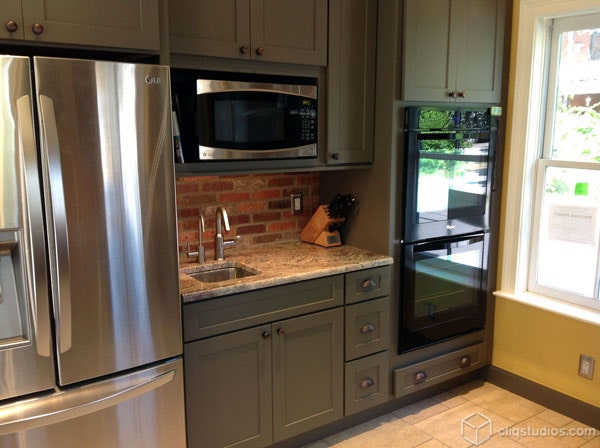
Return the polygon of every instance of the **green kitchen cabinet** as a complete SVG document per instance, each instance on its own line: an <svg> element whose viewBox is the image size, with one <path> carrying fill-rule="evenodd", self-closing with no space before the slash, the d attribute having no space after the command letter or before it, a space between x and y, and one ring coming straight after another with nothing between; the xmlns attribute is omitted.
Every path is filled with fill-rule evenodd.
<svg viewBox="0 0 600 448"><path fill-rule="evenodd" d="M329 0L329 45L327 91L327 148L326 161L328 165L369 163L373 161L374 137L375 82L378 0Z"/></svg>
<svg viewBox="0 0 600 448"><path fill-rule="evenodd" d="M188 441L190 448L214 446L251 447L263 447L339 419L343 416L343 308L337 308L188 343L184 348L186 392L186 408L188 424Z"/></svg>
<svg viewBox="0 0 600 448"><path fill-rule="evenodd" d="M505 18L508 0L406 0L404 12L404 30L403 99L407 101L429 101L499 103L501 98L502 71Z"/></svg>
<svg viewBox="0 0 600 448"><path fill-rule="evenodd" d="M121 48L153 51L157 52L160 47L159 33L158 0L79 0L75 2L67 2L59 0L3 0L0 12L1 25L0 30L0 39L19 41L27 41L32 44L47 43Z"/></svg>
<svg viewBox="0 0 600 448"><path fill-rule="evenodd" d="M188 447L193 448L234 446L251 448L267 446L272 443L271 338L271 326L261 326L187 344L184 346L186 398L186 416L188 423Z"/></svg>
<svg viewBox="0 0 600 448"><path fill-rule="evenodd" d="M169 16L170 52L175 53L249 60L303 64L324 66L327 62L327 0L230 0L168 0Z"/></svg>

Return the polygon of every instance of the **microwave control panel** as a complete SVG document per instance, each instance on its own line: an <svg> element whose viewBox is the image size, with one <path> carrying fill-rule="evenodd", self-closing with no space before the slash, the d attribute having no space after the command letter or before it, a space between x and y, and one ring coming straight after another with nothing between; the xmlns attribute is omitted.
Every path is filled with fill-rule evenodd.
<svg viewBox="0 0 600 448"><path fill-rule="evenodd" d="M300 118L299 122L300 126L300 144L306 144L315 143L317 139L317 103L311 99L304 98L302 102L300 110Z"/></svg>

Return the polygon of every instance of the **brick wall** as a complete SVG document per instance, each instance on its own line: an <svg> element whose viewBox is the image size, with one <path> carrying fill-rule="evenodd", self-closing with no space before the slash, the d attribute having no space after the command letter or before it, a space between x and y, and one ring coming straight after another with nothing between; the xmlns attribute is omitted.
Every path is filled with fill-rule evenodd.
<svg viewBox="0 0 600 448"><path fill-rule="evenodd" d="M303 173L218 176L182 177L176 180L179 251L185 257L186 243L190 243L191 250L197 250L199 213L202 213L205 221L204 244L207 249L207 260L213 255L213 239L215 231L215 212L218 205L223 205L229 217L232 232L224 233L225 238L232 238L240 234L239 245L250 245L298 240L301 231L319 205L319 174L307 172ZM290 193L303 193L303 213L296 215L291 215Z"/></svg>

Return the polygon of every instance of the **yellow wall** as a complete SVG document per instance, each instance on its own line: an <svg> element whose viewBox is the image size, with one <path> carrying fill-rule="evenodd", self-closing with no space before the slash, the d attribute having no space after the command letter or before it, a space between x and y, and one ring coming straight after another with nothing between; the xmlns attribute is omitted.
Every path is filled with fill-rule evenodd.
<svg viewBox="0 0 600 448"><path fill-rule="evenodd" d="M584 323L507 299L496 298L493 356L492 364L498 367L600 408L600 327ZM596 363L593 381L578 375L579 357L581 353L595 358Z"/></svg>

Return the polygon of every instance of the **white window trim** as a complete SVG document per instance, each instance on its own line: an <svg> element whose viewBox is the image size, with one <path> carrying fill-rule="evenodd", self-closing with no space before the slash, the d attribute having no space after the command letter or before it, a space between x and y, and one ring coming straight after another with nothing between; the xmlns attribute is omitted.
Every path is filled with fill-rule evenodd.
<svg viewBox="0 0 600 448"><path fill-rule="evenodd" d="M545 70L548 55L547 48L549 37L546 31L548 21L556 17L600 12L599 0L521 0L515 2L514 29L511 37L513 44L509 84L509 95L507 107L507 169L504 178L504 194L501 230L504 237L501 251L500 274L500 289L496 295L589 323L600 326L600 312L527 292L527 278L530 259L530 247L532 223L533 197L537 152L526 150L530 148L540 148L543 122L536 113L529 111L542 111L546 104L545 91Z"/></svg>

